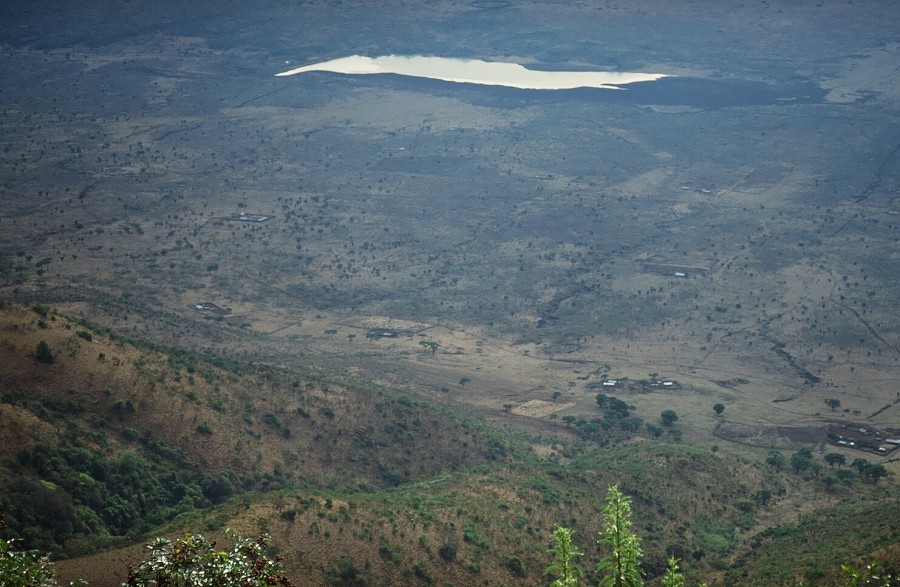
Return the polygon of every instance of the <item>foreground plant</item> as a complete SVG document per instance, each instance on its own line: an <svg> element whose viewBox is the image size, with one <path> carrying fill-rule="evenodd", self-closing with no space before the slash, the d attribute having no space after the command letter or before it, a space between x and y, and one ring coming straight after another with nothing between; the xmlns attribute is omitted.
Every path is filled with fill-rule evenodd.
<svg viewBox="0 0 900 587"><path fill-rule="evenodd" d="M148 546L150 557L136 569L129 569L128 581L122 587L276 587L295 587L285 574L279 557L272 561L264 554L269 546L267 536L261 536L255 540L244 538L230 530L225 534L233 544L229 550L216 550L216 542L211 542L199 534L186 536L175 541L159 538Z"/></svg>
<svg viewBox="0 0 900 587"><path fill-rule="evenodd" d="M639 539L632 531L632 511L630 498L619 491L618 483L608 489L603 515L605 527L597 544L609 546L611 553L604 557L597 566L597 571L603 575L599 583L599 587L638 587L643 585L640 563L642 552Z"/></svg>
<svg viewBox="0 0 900 587"><path fill-rule="evenodd" d="M662 583L663 587L684 587L684 578L679 569L678 560L673 556L668 559L667 570L666 574L662 577ZM706 583L702 583L697 586L700 587L707 587Z"/></svg>
<svg viewBox="0 0 900 587"><path fill-rule="evenodd" d="M873 586L882 587L891 587L898 584L894 582L891 574L882 572L878 567L877 563L871 562L862 569L857 569L849 565L841 565L841 568L849 579L849 587Z"/></svg>
<svg viewBox="0 0 900 587"><path fill-rule="evenodd" d="M53 569L48 557L36 551L22 551L14 550L14 540L0 540L0 585L7 587L56 587Z"/></svg>
<svg viewBox="0 0 900 587"><path fill-rule="evenodd" d="M0 539L0 587L58 587L54 574L53 566L47 555L33 550L24 551L15 549L15 540ZM70 583L70 587L84 587L88 584L81 580ZM0 529L4 528L0 519Z"/></svg>
<svg viewBox="0 0 900 587"><path fill-rule="evenodd" d="M554 545L547 553L554 555L553 563L546 569L545 574L557 574L556 579L551 583L551 587L580 587L579 577L583 574L581 570L572 564L573 559L582 556L583 553L577 551L572 541L573 531L567 527L555 526L552 538Z"/></svg>

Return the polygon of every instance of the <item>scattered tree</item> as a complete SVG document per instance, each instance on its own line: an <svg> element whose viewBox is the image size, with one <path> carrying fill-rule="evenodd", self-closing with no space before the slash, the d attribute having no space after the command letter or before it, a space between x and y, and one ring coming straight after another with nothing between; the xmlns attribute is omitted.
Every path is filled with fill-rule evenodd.
<svg viewBox="0 0 900 587"><path fill-rule="evenodd" d="M790 460L792 468L798 473L805 470L809 469L812 463L812 454L810 448L804 448L792 454Z"/></svg>
<svg viewBox="0 0 900 587"><path fill-rule="evenodd" d="M774 467L777 469L781 469L785 462L785 456L779 451L771 450L768 455L765 462L769 465Z"/></svg>
<svg viewBox="0 0 900 587"><path fill-rule="evenodd" d="M53 364L55 360L55 357L46 341L41 340L36 346L35 359L40 362L48 364Z"/></svg>
<svg viewBox="0 0 900 587"><path fill-rule="evenodd" d="M754 493L753 497L755 502L760 506L764 506L771 500L772 494L771 490L767 488L762 488Z"/></svg>
<svg viewBox="0 0 900 587"><path fill-rule="evenodd" d="M717 416L721 416L721 415L725 410L725 406L721 403L717 403L713 406L713 410Z"/></svg>
<svg viewBox="0 0 900 587"><path fill-rule="evenodd" d="M864 475L870 479L873 484L878 484L877 483L880 478L887 477L889 474L885 466L881 464L871 464L866 467L864 471Z"/></svg>
<svg viewBox="0 0 900 587"><path fill-rule="evenodd" d="M656 438L660 437L663 433L663 429L653 424L648 422L646 424L646 428L648 432L652 437Z"/></svg>
<svg viewBox="0 0 900 587"><path fill-rule="evenodd" d="M828 465L829 464L830 468L833 468L835 464L840 466L846 463L846 458L843 454L837 453L829 453L824 456L824 459Z"/></svg>
<svg viewBox="0 0 900 587"><path fill-rule="evenodd" d="M849 469L839 469L836 473L837 478L847 484L851 484L855 479L857 475L853 470Z"/></svg>
<svg viewBox="0 0 900 587"><path fill-rule="evenodd" d="M860 475L864 475L866 468L870 465L869 461L863 458L856 458L851 464L852 467L855 468Z"/></svg>
<svg viewBox="0 0 900 587"><path fill-rule="evenodd" d="M832 411L835 411L841 404L840 400L829 398L824 400L826 404L830 407Z"/></svg>
<svg viewBox="0 0 900 587"><path fill-rule="evenodd" d="M660 415L663 425L668 426L672 425L679 419L677 413L673 410L664 410Z"/></svg>
<svg viewBox="0 0 900 587"><path fill-rule="evenodd" d="M440 343L433 341L420 341L419 344L424 347L431 351L431 353L433 356L436 352L436 350L440 347Z"/></svg>

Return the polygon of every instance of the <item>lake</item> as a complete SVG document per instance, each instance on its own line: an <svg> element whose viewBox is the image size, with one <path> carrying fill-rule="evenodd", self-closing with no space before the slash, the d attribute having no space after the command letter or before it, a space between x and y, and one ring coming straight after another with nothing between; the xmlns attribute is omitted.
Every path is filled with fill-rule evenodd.
<svg viewBox="0 0 900 587"><path fill-rule="evenodd" d="M530 69L519 64L466 59L420 56L383 56L374 58L355 55L283 71L275 76L283 77L312 72L327 72L351 75L366 75L383 74L463 84L471 84L518 90L559 90L569 99L599 99L606 102L651 105L687 106L708 110L728 107L814 103L822 101L826 92L813 83L771 84L763 82L730 78L679 77L661 73L582 71L551 71ZM597 89L614 91L598 93ZM502 99L502 93L494 97Z"/></svg>

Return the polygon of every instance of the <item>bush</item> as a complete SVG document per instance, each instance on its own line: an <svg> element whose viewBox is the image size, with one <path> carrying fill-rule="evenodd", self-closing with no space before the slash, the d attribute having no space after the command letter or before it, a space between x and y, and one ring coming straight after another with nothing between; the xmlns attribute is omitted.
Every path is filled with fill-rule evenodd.
<svg viewBox="0 0 900 587"><path fill-rule="evenodd" d="M370 584L368 578L349 560L345 558L340 561L339 565L330 567L325 573L325 582L330 585L336 585L358 587L363 587Z"/></svg>
<svg viewBox="0 0 900 587"><path fill-rule="evenodd" d="M503 563L512 573L519 577L524 577L528 574L526 568L522 560L517 556L504 556Z"/></svg>
<svg viewBox="0 0 900 587"><path fill-rule="evenodd" d="M235 488L228 476L224 473L216 477L205 479L202 485L202 489L204 496L214 504L220 503L226 500L236 492Z"/></svg>
<svg viewBox="0 0 900 587"><path fill-rule="evenodd" d="M402 558L400 554L396 551L394 549L388 542L383 542L379 548L379 555L385 560L398 564L401 562Z"/></svg>
<svg viewBox="0 0 900 587"><path fill-rule="evenodd" d="M51 308L45 305L41 304L35 304L32 308L33 311L39 315L45 318L50 314Z"/></svg>
<svg viewBox="0 0 900 587"><path fill-rule="evenodd" d="M454 561L456 557L458 548L455 543L447 543L440 548L438 552L440 557L445 561L449 563Z"/></svg>
<svg viewBox="0 0 900 587"><path fill-rule="evenodd" d="M35 354L35 359L40 362L47 364L53 364L55 360L55 357L50 348L47 342L42 340L37 344Z"/></svg>

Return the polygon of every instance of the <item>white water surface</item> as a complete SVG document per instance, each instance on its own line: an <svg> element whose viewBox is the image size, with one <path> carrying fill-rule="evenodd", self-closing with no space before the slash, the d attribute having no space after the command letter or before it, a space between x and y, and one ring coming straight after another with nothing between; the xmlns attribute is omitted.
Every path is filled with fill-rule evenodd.
<svg viewBox="0 0 900 587"><path fill-rule="evenodd" d="M669 76L665 74L651 73L548 71L532 70L516 63L489 62L473 59L461 59L421 56L396 56L368 57L355 55L297 68L276 74L281 77L316 71L332 72L351 75L368 74L394 74L460 83L503 86L521 89L550 90L585 88L618 89L630 83L652 81Z"/></svg>

